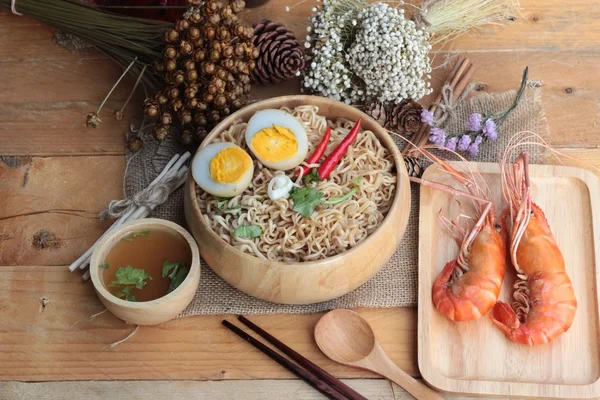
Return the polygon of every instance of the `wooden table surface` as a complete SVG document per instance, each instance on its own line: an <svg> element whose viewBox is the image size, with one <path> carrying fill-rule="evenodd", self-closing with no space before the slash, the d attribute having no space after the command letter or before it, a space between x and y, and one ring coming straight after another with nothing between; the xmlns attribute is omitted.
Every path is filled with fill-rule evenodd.
<svg viewBox="0 0 600 400"><path fill-rule="evenodd" d="M320 398L319 394L263 355L221 327L222 316L192 317L153 327L142 327L134 337L112 350L103 347L126 336L133 329L106 312L92 319L91 315L103 310L89 283L81 284L78 275L68 272L66 266L86 250L109 225L95 218L111 199L121 198L124 167L124 135L130 122L139 121L140 111L131 105L124 121L114 121L111 111L120 108L131 87L131 80L118 88L104 110L101 128L93 130L84 127L85 114L96 109L121 70L99 53L74 54L53 43L52 29L33 20L0 10L0 212L0 308L0 381L0 399L69 398L68 393L77 393L76 398L173 398L177 395L204 398ZM504 28L484 28L477 34L466 36L435 52L434 65L441 65L449 54L466 53L478 67L474 79L484 83L485 91L502 91L517 87L524 66L530 66L530 78L541 81L552 146L567 154L600 167L600 3L596 0L522 0L523 17ZM404 398L406 393L369 373L344 367L327 360L315 346L311 332L320 315L272 315L252 317L257 323L318 364L342 378L368 378L349 382L370 398ZM419 375L416 358L416 308L358 310L373 326L392 359L415 377ZM303 2L286 14L284 0L272 0L264 6L246 12L245 19L253 22L265 16L287 24L302 39L313 2ZM276 87L254 88L253 97L257 99L298 92L299 82L290 82ZM435 69L433 83L437 89L447 75L449 67ZM39 307L42 296L50 300L46 308ZM575 165L571 159L563 158L564 163Z"/></svg>

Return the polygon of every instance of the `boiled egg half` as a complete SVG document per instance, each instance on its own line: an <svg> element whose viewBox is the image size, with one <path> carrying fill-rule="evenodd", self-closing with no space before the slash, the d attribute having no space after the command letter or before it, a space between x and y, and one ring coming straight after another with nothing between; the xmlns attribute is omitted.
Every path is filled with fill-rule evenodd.
<svg viewBox="0 0 600 400"><path fill-rule="evenodd" d="M285 111L273 109L267 109L255 113L248 122L245 133L245 139L248 147L255 156L264 166L278 170L290 170L301 164L305 158L308 150L308 140L306 131L302 123L293 116Z"/></svg>
<svg viewBox="0 0 600 400"><path fill-rule="evenodd" d="M224 142L210 144L198 151L192 163L192 176L200 188L209 193L215 196L222 197L233 197L243 192L249 185L252 179L254 170L253 162L249 154L240 147L232 143Z"/></svg>

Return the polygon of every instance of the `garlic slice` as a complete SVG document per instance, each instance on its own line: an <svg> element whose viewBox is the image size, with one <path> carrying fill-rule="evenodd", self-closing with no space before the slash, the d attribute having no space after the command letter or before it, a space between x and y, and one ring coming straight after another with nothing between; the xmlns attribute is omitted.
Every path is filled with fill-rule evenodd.
<svg viewBox="0 0 600 400"><path fill-rule="evenodd" d="M287 198L291 195L289 193L295 185L288 176L284 175L277 175L269 182L268 189L268 197L272 200L278 200L283 198Z"/></svg>

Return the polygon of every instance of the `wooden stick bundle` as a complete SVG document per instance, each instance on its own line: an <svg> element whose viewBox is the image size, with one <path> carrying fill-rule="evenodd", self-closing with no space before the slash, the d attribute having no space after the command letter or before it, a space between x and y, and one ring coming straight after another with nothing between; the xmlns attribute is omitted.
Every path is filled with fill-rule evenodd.
<svg viewBox="0 0 600 400"><path fill-rule="evenodd" d="M79 268L82 270L88 266L95 246L110 232L112 232L126 222L146 218L150 213L158 204L154 203L149 206L132 204L122 215L91 247L74 262L69 266L69 270L72 272ZM187 176L188 169L184 164L191 155L188 151L182 155L175 155L169 162L158 176L151 183L146 190L151 189L157 185L172 181L173 183L169 188L169 195L184 183ZM89 277L89 269L82 277L86 281Z"/></svg>
<svg viewBox="0 0 600 400"><path fill-rule="evenodd" d="M464 93L475 71L475 67L468 58L461 56L458 60L443 86L449 85L453 92L452 103L456 102ZM428 135L430 127L427 124L423 123L420 130L417 133L413 142L418 148L426 144L428 140ZM434 119L439 119L442 111L437 106L443 99L442 89L435 100L428 109L434 113ZM402 156L416 156L416 147L407 143L402 152Z"/></svg>

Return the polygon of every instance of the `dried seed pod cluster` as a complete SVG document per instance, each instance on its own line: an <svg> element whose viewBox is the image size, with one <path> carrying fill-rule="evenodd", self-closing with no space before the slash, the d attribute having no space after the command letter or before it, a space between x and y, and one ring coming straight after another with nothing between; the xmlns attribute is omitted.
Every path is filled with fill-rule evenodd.
<svg viewBox="0 0 600 400"><path fill-rule="evenodd" d="M168 136L171 127L177 120L181 127L181 141L185 144L200 143L211 128L223 118L244 105L247 95L251 89L250 73L255 67L255 60L259 54L252 42L254 31L253 27L242 25L238 20L237 14L245 8L244 0L233 0L227 7L214 0L188 0L189 10L182 19L177 20L173 28L164 32L163 39L166 45L163 50L162 58L154 61L153 66L156 72L164 77L166 87L144 102L144 112L148 117L157 118L157 122L154 128L154 135L157 140L163 140Z"/></svg>

